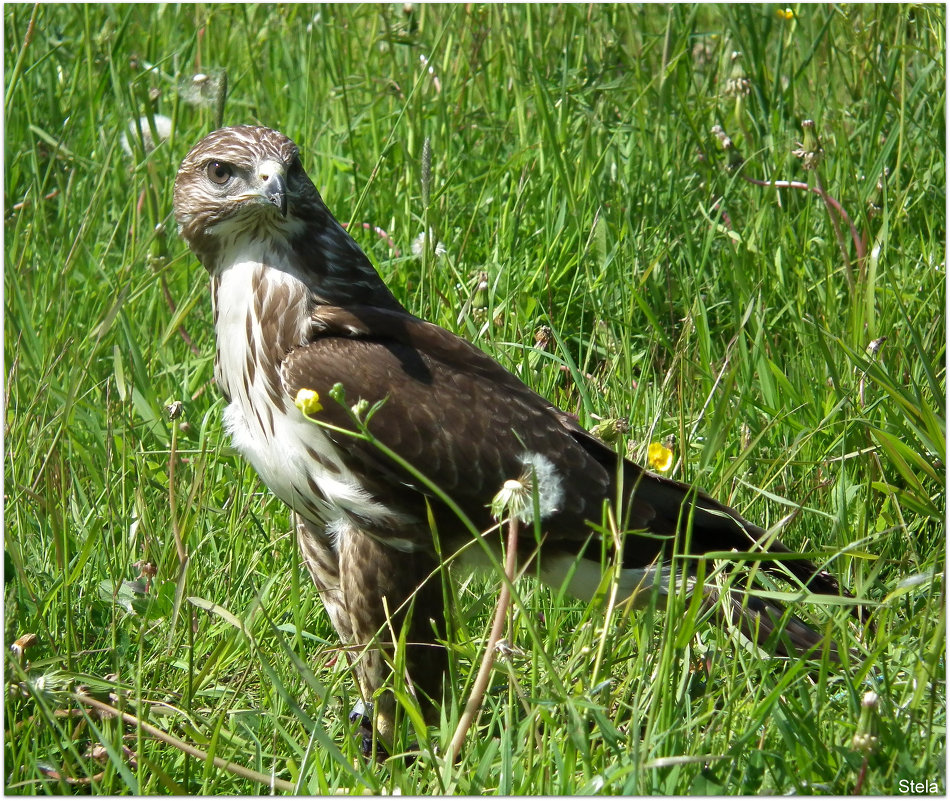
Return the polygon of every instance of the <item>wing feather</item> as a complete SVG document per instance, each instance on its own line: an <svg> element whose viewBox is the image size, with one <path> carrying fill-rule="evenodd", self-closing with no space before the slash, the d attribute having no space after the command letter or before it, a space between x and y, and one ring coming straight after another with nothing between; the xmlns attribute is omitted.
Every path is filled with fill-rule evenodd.
<svg viewBox="0 0 950 801"><path fill-rule="evenodd" d="M505 481L524 473L526 458L539 454L551 465L559 483L560 498L542 522L549 541L576 548L591 540L591 525L602 521L604 503L614 503L619 492L623 493L623 528L648 532L648 536L627 536L623 556L624 567L641 567L651 564L690 519L691 552L754 549L766 532L699 489L649 472L620 456L472 344L439 327L402 312L370 307L320 307L314 312L310 343L289 352L280 368L285 389L293 397L300 388L314 389L325 399L334 383L343 385L348 403L385 401L369 422L370 433L445 491L481 529L491 524L488 506ZM368 442L348 438L336 440L375 495L402 512L424 520L423 487ZM794 574L820 592L838 592L837 581L804 559L785 563ZM348 411L328 398L319 416L337 427L353 428ZM788 554L786 546L774 541L768 550ZM451 527L451 519L443 516L441 525Z"/></svg>
<svg viewBox="0 0 950 801"><path fill-rule="evenodd" d="M282 362L281 373L285 389L293 397L301 387L317 391L323 400L319 419L343 428L354 428L347 410L327 397L332 386L342 384L347 404L383 402L368 424L371 434L437 484L480 526L489 523L488 505L505 481L524 474L526 457L539 454L551 463L559 481L562 496L544 524L551 534L580 540L587 536L586 520L600 520L603 500L610 497L616 466L609 470L603 453L598 460L577 436L584 429L480 350L443 329L403 313L371 308L320 307L314 316L311 341L289 352ZM389 484L388 503L412 504L403 487L422 488L371 444L351 438L337 438L337 444L365 473L368 469L376 478L375 491L382 492L380 484ZM403 497L391 490L395 481Z"/></svg>

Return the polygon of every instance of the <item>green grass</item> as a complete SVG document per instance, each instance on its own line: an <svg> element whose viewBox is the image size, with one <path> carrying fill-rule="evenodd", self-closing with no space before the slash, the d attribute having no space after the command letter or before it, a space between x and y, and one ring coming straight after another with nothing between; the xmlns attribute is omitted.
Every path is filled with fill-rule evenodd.
<svg viewBox="0 0 950 801"><path fill-rule="evenodd" d="M30 632L37 640L20 659L6 648L5 783L11 793L257 793L260 786L74 701L77 687L212 755L294 784L301 792L506 793L898 793L900 780L945 784L945 17L938 6L794 6L791 20L771 6L415 6L378 6L5 6L5 645ZM872 609L876 628L862 640L844 607L815 602L805 611L855 652L841 667L764 659L696 618L680 599L628 617L521 581L509 641L518 650L502 662L458 765L441 760L478 664L498 578L455 576L454 678L441 725L426 732L406 723L404 743L420 740L419 760L364 765L346 716L355 694L334 634L299 563L287 514L223 441L220 401L211 382L213 339L205 275L176 235L170 216L173 175L186 150L215 125L215 101L189 102L193 74L228 75L225 123L261 122L296 139L311 177L411 311L468 337L589 427L600 417L625 419L631 428L620 444L641 460L650 441L674 438L677 478L698 483L766 526L799 512L781 536L792 547L818 555ZM809 191L755 187L743 178L821 183L866 236L868 256L861 261L845 227L843 250L822 199ZM155 112L174 120L172 137L153 152L127 157L118 141L130 120ZM804 118L815 120L825 154L816 174L793 155ZM718 123L747 160L739 174L710 131ZM413 257L410 243L429 227L446 255ZM488 275L487 307L471 304L479 273ZM401 254L362 226L363 221L387 230ZM852 739L873 729L877 747L861 752ZM748 95L727 94L728 78L747 79ZM181 400L183 417L171 422L162 407ZM158 571L147 588L139 578L142 561ZM552 332L546 352L534 345L542 325ZM862 697L873 688L879 705L862 713ZM424 140L432 156L424 186ZM182 567L174 532L189 556Z"/></svg>

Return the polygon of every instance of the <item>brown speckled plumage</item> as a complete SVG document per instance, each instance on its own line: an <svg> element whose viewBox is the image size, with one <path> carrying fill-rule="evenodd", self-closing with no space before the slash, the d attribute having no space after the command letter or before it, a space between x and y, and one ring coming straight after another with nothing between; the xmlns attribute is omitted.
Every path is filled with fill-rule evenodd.
<svg viewBox="0 0 950 801"><path fill-rule="evenodd" d="M332 386L342 384L347 404L383 402L370 419L369 432L449 496L480 531L493 525L488 506L504 482L532 470L539 486L542 541L539 574L557 585L579 564L599 566L601 547L589 523L601 523L604 506L619 497L627 530L620 575L651 584L689 518L691 552L761 549L764 531L702 492L651 473L626 461L473 345L404 311L359 248L332 216L301 166L296 146L282 134L266 128L243 126L214 132L196 145L183 162L175 182L175 215L183 237L210 274L217 341L215 377L229 404L224 417L236 447L250 460L268 487L295 511L302 556L342 641L357 647L389 642L408 624L408 673L421 697L440 702L446 650L435 642L445 633L445 613L430 519L435 523L443 555L471 543L470 531L427 484L366 441L306 421L292 401L300 389L315 390L322 400L318 419L338 428L353 429L350 411L329 398ZM386 662L372 646L354 660L363 696L369 701L388 677ZM747 632L757 630L762 642L783 612L773 605L760 602L735 608ZM836 579L804 559L782 562L796 577L817 592L839 593ZM802 651L821 644L821 638L796 621L774 645L779 653ZM385 741L392 736L393 698L382 693L377 704L379 730ZM584 595L578 570L569 589ZM528 559L537 545L532 536L522 557ZM788 554L778 542L769 551Z"/></svg>

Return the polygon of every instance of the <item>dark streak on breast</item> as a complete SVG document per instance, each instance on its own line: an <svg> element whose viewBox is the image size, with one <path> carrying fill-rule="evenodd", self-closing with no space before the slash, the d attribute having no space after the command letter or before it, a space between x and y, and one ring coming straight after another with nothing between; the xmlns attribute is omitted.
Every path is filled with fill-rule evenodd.
<svg viewBox="0 0 950 801"><path fill-rule="evenodd" d="M336 465L324 455L309 445L305 445L305 449L308 457L325 469L328 472L334 475L338 475L339 471Z"/></svg>

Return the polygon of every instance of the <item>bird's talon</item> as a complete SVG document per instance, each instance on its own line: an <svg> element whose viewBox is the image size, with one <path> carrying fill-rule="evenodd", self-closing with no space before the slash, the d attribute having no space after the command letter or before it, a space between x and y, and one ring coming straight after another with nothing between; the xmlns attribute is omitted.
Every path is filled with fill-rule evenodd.
<svg viewBox="0 0 950 801"><path fill-rule="evenodd" d="M366 703L361 700L356 702L349 714L348 718L351 723L360 722L361 728L372 728L372 722L373 708L372 703Z"/></svg>

